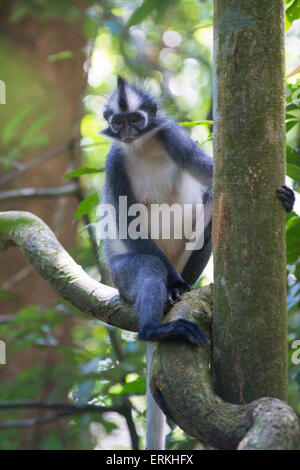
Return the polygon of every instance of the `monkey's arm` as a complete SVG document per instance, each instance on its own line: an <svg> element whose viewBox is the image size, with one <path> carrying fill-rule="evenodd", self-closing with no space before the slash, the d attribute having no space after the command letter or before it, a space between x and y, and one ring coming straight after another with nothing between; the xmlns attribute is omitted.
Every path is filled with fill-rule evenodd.
<svg viewBox="0 0 300 470"><path fill-rule="evenodd" d="M118 225L119 201L119 196L127 196L127 201L128 207L136 202L131 190L130 185L124 165L124 157L119 150L112 148L107 160L106 171L106 202L113 204L116 210L117 216L117 227ZM171 297L173 297L189 288L188 284L183 279L166 256L155 243L154 241L149 238L145 239L140 238L132 240L127 233L126 239L122 239L122 242L126 247L130 253L151 255L156 256L163 262L167 270L167 286L171 293ZM127 228L133 218L127 214L128 220Z"/></svg>
<svg viewBox="0 0 300 470"><path fill-rule="evenodd" d="M168 125L161 129L158 136L170 156L181 168L186 170L204 184L211 187L213 179L213 160L201 149L200 145L195 142L185 133L181 127L174 123L168 123Z"/></svg>
<svg viewBox="0 0 300 470"><path fill-rule="evenodd" d="M203 151L199 145L195 142L176 124L170 122L168 125L162 128L158 135L161 141L171 158L182 168L189 172L201 182L212 188L213 176L213 160ZM277 195L287 212L289 212L293 210L295 199L294 191L285 185L281 185L277 190Z"/></svg>

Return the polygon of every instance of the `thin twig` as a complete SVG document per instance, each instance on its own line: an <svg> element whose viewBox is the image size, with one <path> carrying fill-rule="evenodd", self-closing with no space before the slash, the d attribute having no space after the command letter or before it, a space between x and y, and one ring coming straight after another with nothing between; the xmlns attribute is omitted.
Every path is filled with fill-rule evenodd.
<svg viewBox="0 0 300 470"><path fill-rule="evenodd" d="M7 290L9 290L17 283L21 281L27 277L30 273L34 271L34 270L31 264L27 264L22 268L16 272L3 283L2 287Z"/></svg>
<svg viewBox="0 0 300 470"><path fill-rule="evenodd" d="M24 164L19 164L16 169L6 174L0 178L0 186L2 186L8 182L12 180L21 174L23 174L32 168L54 157L58 156L68 150L69 150L70 146L74 140L74 138L67 143L50 150L44 153ZM105 145L107 144L104 142L98 142L87 144L80 145L79 137L75 137L75 145L82 148L90 148ZM2 159L7 159L4 157L0 157L0 161Z"/></svg>
<svg viewBox="0 0 300 470"><path fill-rule="evenodd" d="M28 199L33 198L58 198L64 196L76 195L79 189L78 183L70 183L65 185L57 187L43 188L36 188L34 187L9 190L0 192L0 202L24 198Z"/></svg>
<svg viewBox="0 0 300 470"><path fill-rule="evenodd" d="M44 402L37 400L19 400L15 401L0 401L0 410L7 409L23 409L25 408L36 409L59 410L71 413L99 412L118 412L123 414L124 410L124 407L118 405L108 407L100 405L91 405L77 406L73 404L69 403L61 402Z"/></svg>
<svg viewBox="0 0 300 470"><path fill-rule="evenodd" d="M94 413L98 413L117 412L124 416L127 422L128 410L125 405L108 407L92 405L86 405L81 407L66 403L56 402L48 403L37 401L17 401L15 402L0 402L0 409L31 409L62 410L59 412L50 414L42 417L23 419L14 421L0 422L0 429L6 429L26 427L32 427L45 424L63 418L69 417L75 414Z"/></svg>
<svg viewBox="0 0 300 470"><path fill-rule="evenodd" d="M16 428L33 427L39 425L43 425L57 420L63 418L70 416L70 412L67 412L63 413L57 413L53 414L43 417L23 419L21 420L4 422L0 422L0 429L12 429Z"/></svg>
<svg viewBox="0 0 300 470"><path fill-rule="evenodd" d="M67 151L69 147L69 143L62 145L48 151L31 160L20 168L12 171L0 178L0 186L1 186L12 180L19 175L24 173L33 167L46 161L51 158L59 155Z"/></svg>

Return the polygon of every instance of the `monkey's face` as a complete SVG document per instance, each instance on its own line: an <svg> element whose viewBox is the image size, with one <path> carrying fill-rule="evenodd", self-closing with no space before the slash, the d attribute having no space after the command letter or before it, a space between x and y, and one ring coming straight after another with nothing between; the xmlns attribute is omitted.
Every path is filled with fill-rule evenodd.
<svg viewBox="0 0 300 470"><path fill-rule="evenodd" d="M153 98L142 90L130 85L122 78L118 76L118 86L107 102L104 113L104 118L108 121L109 127L100 133L117 140L123 143L128 144L136 140L150 131L158 127L159 123L156 116L157 108L156 104Z"/></svg>
<svg viewBox="0 0 300 470"><path fill-rule="evenodd" d="M116 114L112 115L109 121L110 127L114 133L116 138L125 143L130 143L137 139L141 135L143 134L147 123L147 113L141 110L138 110L132 113L124 113Z"/></svg>

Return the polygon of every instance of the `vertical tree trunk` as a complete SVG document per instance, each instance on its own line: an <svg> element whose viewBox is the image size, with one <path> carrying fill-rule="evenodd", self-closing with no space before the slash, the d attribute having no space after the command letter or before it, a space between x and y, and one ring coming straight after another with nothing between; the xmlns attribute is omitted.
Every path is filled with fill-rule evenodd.
<svg viewBox="0 0 300 470"><path fill-rule="evenodd" d="M276 196L276 188L284 182L285 174L284 78L284 0L255 0L250 2L246 0L214 0L214 115L215 193L213 231L215 280L214 289L215 308L214 323L214 367L216 392L226 400L237 403L248 402L259 397L268 396L286 399L287 393L286 301L285 272L285 211Z"/></svg>

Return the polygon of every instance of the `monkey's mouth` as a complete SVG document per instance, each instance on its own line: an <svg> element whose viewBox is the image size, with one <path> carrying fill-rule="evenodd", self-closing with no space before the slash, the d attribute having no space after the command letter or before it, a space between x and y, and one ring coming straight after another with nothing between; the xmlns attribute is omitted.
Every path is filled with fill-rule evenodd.
<svg viewBox="0 0 300 470"><path fill-rule="evenodd" d="M131 143L137 139L138 137L136 136L134 137L129 137L122 139L122 142L127 143L125 144Z"/></svg>

